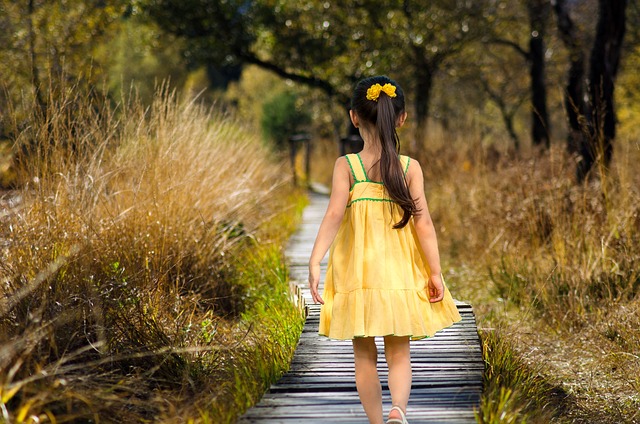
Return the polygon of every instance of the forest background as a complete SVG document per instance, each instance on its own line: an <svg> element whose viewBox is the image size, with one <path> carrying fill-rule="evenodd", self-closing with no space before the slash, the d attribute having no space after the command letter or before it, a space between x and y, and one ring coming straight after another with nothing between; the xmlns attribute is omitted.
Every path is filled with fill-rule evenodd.
<svg viewBox="0 0 640 424"><path fill-rule="evenodd" d="M0 1L0 169L2 188L2 351L2 413L6 420L122 419L160 417L167 422L185 416L204 422L232 421L286 365L301 321L288 305L282 247L304 202L302 190L291 194L289 176L282 164L290 135L310 134L314 153L309 181L328 184L340 140L355 133L347 119L348 100L355 81L370 75L387 74L402 84L408 100L409 124L401 129L402 149L424 164L427 197L438 231L448 280L454 295L475 305L488 366L480 422L639 422L640 418L640 178L637 173L640 156L640 5L635 1L605 0L349 1L71 0Z"/></svg>

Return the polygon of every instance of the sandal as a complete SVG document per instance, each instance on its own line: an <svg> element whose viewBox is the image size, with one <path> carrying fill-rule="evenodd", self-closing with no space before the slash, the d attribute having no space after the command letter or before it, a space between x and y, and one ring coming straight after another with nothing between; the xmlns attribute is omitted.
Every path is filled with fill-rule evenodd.
<svg viewBox="0 0 640 424"><path fill-rule="evenodd" d="M407 420L404 411L398 406L392 406L392 407L389 412L396 410L400 413L400 418L391 418L386 421L386 424L409 424Z"/></svg>

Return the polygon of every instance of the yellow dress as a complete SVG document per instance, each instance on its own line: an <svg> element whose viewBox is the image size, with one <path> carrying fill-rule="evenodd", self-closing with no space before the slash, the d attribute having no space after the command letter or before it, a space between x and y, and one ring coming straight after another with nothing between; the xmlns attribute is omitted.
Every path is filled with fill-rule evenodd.
<svg viewBox="0 0 640 424"><path fill-rule="evenodd" d="M334 339L391 335L406 336L417 339L433 336L436 332L461 320L449 290L445 287L444 299L437 303L429 303L427 285L430 270L419 243L412 218L404 228L396 230L391 227L402 218L402 211L387 195L382 183L369 180L359 154L346 155L355 182L351 188L346 211L337 235L331 247L323 295L325 303L321 309L319 334ZM406 175L410 159L406 156L399 156Z"/></svg>

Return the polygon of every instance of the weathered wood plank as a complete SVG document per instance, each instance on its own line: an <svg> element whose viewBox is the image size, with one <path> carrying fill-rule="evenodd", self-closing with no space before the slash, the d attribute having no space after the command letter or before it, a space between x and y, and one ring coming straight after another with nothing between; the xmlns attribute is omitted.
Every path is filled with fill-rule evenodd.
<svg viewBox="0 0 640 424"><path fill-rule="evenodd" d="M350 340L344 341L328 340L317 335L320 307L311 303L311 297L306 283L307 273L307 263L320 222L326 209L328 198L311 194L311 203L304 211L303 222L291 240L287 251L290 279L300 285L299 294L300 300L306 303L307 320L289 371L264 395L263 399L240 418L240 423L363 423L367 422L356 391L354 373L352 344ZM484 367L475 319L471 306L463 302L455 301L463 320L438 333L432 338L411 342L413 376L411 397L407 412L408 419L413 423L453 423L466 424L475 422L474 411L479 405ZM380 337L376 342L379 352L378 368L387 411L390 400L387 383L388 369L384 360L383 342ZM326 271L326 258L321 267L323 282Z"/></svg>

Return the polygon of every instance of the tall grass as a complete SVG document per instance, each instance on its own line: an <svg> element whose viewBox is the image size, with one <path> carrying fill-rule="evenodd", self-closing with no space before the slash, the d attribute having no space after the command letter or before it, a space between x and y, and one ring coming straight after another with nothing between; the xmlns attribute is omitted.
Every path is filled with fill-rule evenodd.
<svg viewBox="0 0 640 424"><path fill-rule="evenodd" d="M536 423L563 422L561 417L565 412L568 395L560 388L551 384L540 375L542 371L540 365L528 364L516 353L507 338L500 336L496 331L482 331L483 351L484 360L487 365L484 376L484 392L480 409L476 414L477 422L482 423Z"/></svg>
<svg viewBox="0 0 640 424"><path fill-rule="evenodd" d="M183 104L171 93L163 89L149 109L126 99L114 107L107 100L82 95L71 88L51 100L47 109L21 131L17 140L21 204L2 216L0 274L0 409L4 420L14 422L138 422L157 419L170 421L192 416L204 421L214 413L216 422L230 421L286 365L300 327L300 316L287 299L286 273L279 249L288 231L279 224L295 220L300 196L288 194L280 165L258 141L230 117L194 103Z"/></svg>
<svg viewBox="0 0 640 424"><path fill-rule="evenodd" d="M578 184L575 179L576 160L557 145L548 151L529 151L517 156L495 147L483 147L479 140L432 139L421 160L425 167L427 197L437 228L453 291L459 298L471 300L482 328L496 329L482 334L485 346L491 353L485 356L489 370L501 369L487 390L480 415L483 422L509 422L508 417L534 422L564 421L579 422L636 422L640 417L640 300L640 175L636 172L640 149L632 134L623 134L617 141L613 163L610 171L597 170L585 184ZM552 419L534 400L547 398L550 386L566 394ZM510 379L509 375L527 374L527 396L522 396L522 379Z"/></svg>

